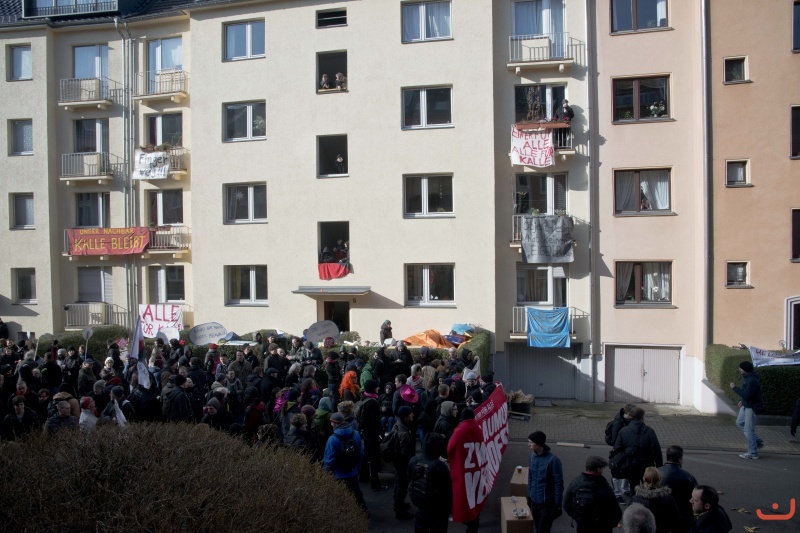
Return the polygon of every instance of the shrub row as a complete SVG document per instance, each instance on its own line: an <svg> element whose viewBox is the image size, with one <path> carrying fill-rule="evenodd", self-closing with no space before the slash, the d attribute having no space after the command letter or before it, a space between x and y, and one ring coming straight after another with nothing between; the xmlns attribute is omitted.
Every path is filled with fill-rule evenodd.
<svg viewBox="0 0 800 533"><path fill-rule="evenodd" d="M790 415L800 392L800 366L772 366L756 368L762 389L762 393L766 408L768 414L785 416ZM729 388L729 383L733 382L738 385L742 382L738 368L739 362L752 360L749 351L721 345L709 345L706 350L705 364L707 378L723 391L735 403L739 401L740 397Z"/></svg>

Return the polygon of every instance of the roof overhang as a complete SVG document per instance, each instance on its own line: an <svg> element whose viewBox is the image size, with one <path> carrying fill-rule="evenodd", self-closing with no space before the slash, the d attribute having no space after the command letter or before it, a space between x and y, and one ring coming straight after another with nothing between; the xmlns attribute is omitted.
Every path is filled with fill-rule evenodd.
<svg viewBox="0 0 800 533"><path fill-rule="evenodd" d="M371 287L367 286L337 286L333 287L319 286L299 286L297 290L291 291L295 294L302 294L310 296L353 296L366 295L371 291Z"/></svg>

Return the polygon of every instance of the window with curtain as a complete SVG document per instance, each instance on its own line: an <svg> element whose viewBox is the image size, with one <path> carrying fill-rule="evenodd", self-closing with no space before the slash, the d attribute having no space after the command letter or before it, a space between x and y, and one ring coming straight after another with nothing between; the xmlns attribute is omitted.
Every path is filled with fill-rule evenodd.
<svg viewBox="0 0 800 533"><path fill-rule="evenodd" d="M33 153L33 131L32 120L14 120L10 122L11 142L11 155L29 155Z"/></svg>
<svg viewBox="0 0 800 533"><path fill-rule="evenodd" d="M28 80L32 79L31 48L30 44L25 46L16 46L10 47L11 68L10 69L10 79L14 81L24 80Z"/></svg>
<svg viewBox="0 0 800 533"><path fill-rule="evenodd" d="M90 45L88 46L77 46L73 48L73 64L74 78L86 79L97 78L108 78L108 45Z"/></svg>
<svg viewBox="0 0 800 533"><path fill-rule="evenodd" d="M667 0L611 0L611 20L612 32L618 32L644 30L668 26L667 13Z"/></svg>
<svg viewBox="0 0 800 533"><path fill-rule="evenodd" d="M616 305L642 304L671 304L671 262L616 262Z"/></svg>
<svg viewBox="0 0 800 533"><path fill-rule="evenodd" d="M173 147L178 147L182 146L182 113L170 113L166 114L151 115L147 117L148 131L148 144L155 146L167 144Z"/></svg>
<svg viewBox="0 0 800 533"><path fill-rule="evenodd" d="M108 119L81 119L75 121L74 134L74 149L76 153L84 153L107 152L109 145L109 138Z"/></svg>
<svg viewBox="0 0 800 533"><path fill-rule="evenodd" d="M248 266L226 266L227 288L226 305L263 305L267 303L267 265L250 265Z"/></svg>
<svg viewBox="0 0 800 533"><path fill-rule="evenodd" d="M266 138L266 132L265 113L266 107L265 102L250 102L225 105L225 141L258 140Z"/></svg>
<svg viewBox="0 0 800 533"><path fill-rule="evenodd" d="M265 57L265 24L264 20L259 20L225 25L225 60L234 60Z"/></svg>
<svg viewBox="0 0 800 533"><path fill-rule="evenodd" d="M172 38L160 39L148 42L148 67L150 71L177 70L182 70L182 37L174 37Z"/></svg>
<svg viewBox="0 0 800 533"><path fill-rule="evenodd" d="M646 78L629 78L613 80L613 118L614 122L662 119L669 118L671 113L669 102L669 77L650 77Z"/></svg>
<svg viewBox="0 0 800 533"><path fill-rule="evenodd" d="M254 184L239 184L226 186L226 223L231 224L237 223L258 222L265 222L267 218L267 188L265 183L256 183Z"/></svg>
<svg viewBox="0 0 800 533"><path fill-rule="evenodd" d="M13 229L34 229L34 195L31 193L12 194L12 201L13 213L12 217L13 225Z"/></svg>
<svg viewBox="0 0 800 533"><path fill-rule="evenodd" d="M406 272L406 306L418 306L453 305L455 300L454 295L454 264L406 264L405 268Z"/></svg>
<svg viewBox="0 0 800 533"><path fill-rule="evenodd" d="M453 215L452 176L407 176L405 180L405 217L421 217L441 215Z"/></svg>
<svg viewBox="0 0 800 533"><path fill-rule="evenodd" d="M149 222L158 226L167 225L179 225L183 224L183 193L182 189L151 191L149 194L150 217Z"/></svg>
<svg viewBox="0 0 800 533"><path fill-rule="evenodd" d="M107 267L82 267L77 270L77 302L101 302L112 303L113 299L110 288L111 286L111 270Z"/></svg>
<svg viewBox="0 0 800 533"><path fill-rule="evenodd" d="M649 169L647 170L628 170L615 172L615 213L629 213L663 211L669 212L671 208L671 169Z"/></svg>
<svg viewBox="0 0 800 533"><path fill-rule="evenodd" d="M553 303L551 292L551 269L548 267L537 267L533 265L518 263L516 272L517 302L518 305L534 304L535 305L549 305Z"/></svg>
<svg viewBox="0 0 800 533"><path fill-rule="evenodd" d="M36 276L34 268L18 268L12 270L14 278L14 287L15 291L14 298L15 303L21 303L25 304L36 303Z"/></svg>
<svg viewBox="0 0 800 533"><path fill-rule="evenodd" d="M448 0L438 2L402 3L402 42L414 42L449 38L452 36L450 11L452 6Z"/></svg>
<svg viewBox="0 0 800 533"><path fill-rule="evenodd" d="M537 209L539 213L553 215L557 211L567 211L567 174L517 174L516 179L516 189L515 214L529 214L531 209Z"/></svg>
<svg viewBox="0 0 800 533"><path fill-rule="evenodd" d="M726 161L726 186L737 186L746 185L748 182L747 161Z"/></svg>
<svg viewBox="0 0 800 533"><path fill-rule="evenodd" d="M513 30L515 36L523 36L551 34L554 44L563 41L556 34L564 33L564 9L563 0L526 0L513 2Z"/></svg>

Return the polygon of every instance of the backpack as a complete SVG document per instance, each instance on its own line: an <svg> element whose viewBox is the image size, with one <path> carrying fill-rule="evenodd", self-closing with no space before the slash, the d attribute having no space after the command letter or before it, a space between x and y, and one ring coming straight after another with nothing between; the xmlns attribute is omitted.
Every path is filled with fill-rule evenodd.
<svg viewBox="0 0 800 533"><path fill-rule="evenodd" d="M587 487L577 488L573 495L573 510L572 517L577 521L592 521L597 518L596 514L594 496L590 488Z"/></svg>
<svg viewBox="0 0 800 533"><path fill-rule="evenodd" d="M381 458L386 462L392 462L394 459L398 439L396 431L392 430L383 440L380 445L380 450Z"/></svg>
<svg viewBox="0 0 800 533"><path fill-rule="evenodd" d="M432 495L430 489L430 471L434 461L424 462L421 461L416 463L413 470L410 474L408 491L412 504L419 509L425 508L430 501Z"/></svg>
<svg viewBox="0 0 800 533"><path fill-rule="evenodd" d="M337 456L335 460L335 467L344 472L349 472L358 467L359 462L361 455L361 449L358 443L351 436L346 438L339 435L335 435L343 444L342 453Z"/></svg>
<svg viewBox="0 0 800 533"><path fill-rule="evenodd" d="M613 447L615 443L612 439L612 435L613 427L615 420L616 419L611 419L613 420L609 421L605 429L605 441L608 445Z"/></svg>

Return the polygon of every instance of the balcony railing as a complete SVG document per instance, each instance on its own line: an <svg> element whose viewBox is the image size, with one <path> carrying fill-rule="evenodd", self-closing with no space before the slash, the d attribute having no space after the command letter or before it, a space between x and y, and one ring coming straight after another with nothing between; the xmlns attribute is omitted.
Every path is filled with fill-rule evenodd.
<svg viewBox="0 0 800 533"><path fill-rule="evenodd" d="M89 177L109 175L114 175L122 172L122 162L118 156L104 152L91 152L85 153L62 154L62 177L70 177L74 178L83 177Z"/></svg>
<svg viewBox="0 0 800 533"><path fill-rule="evenodd" d="M564 60L577 58L579 54L579 48L584 43L570 37L568 32L551 33L530 35L517 35L509 37L509 62L514 63Z"/></svg>
<svg viewBox="0 0 800 533"><path fill-rule="evenodd" d="M66 327L71 329L92 326L113 325L124 326L126 323L126 317L127 313L125 309L115 304L98 302L96 303L73 303L64 306L66 318Z"/></svg>
<svg viewBox="0 0 800 533"><path fill-rule="evenodd" d="M59 89L59 102L64 103L73 103L103 101L109 101L116 102L121 100L122 90L120 84L107 78L99 77L95 78L79 78L61 79Z"/></svg>
<svg viewBox="0 0 800 533"><path fill-rule="evenodd" d="M511 335L521 336L522 335L527 335L527 316L526 307L515 306L512 310L512 322ZM570 325L570 334L574 334L576 329L576 321L579 323L588 320L590 314L574 307L569 307Z"/></svg>
<svg viewBox="0 0 800 533"><path fill-rule="evenodd" d="M188 169L189 150L184 147L175 147L167 150L169 158L170 164L169 172L182 172Z"/></svg>
<svg viewBox="0 0 800 533"><path fill-rule="evenodd" d="M164 226L160 227L155 227L150 229L150 242L148 246L148 251L168 251L189 250L191 245L191 232L189 227L185 226Z"/></svg>
<svg viewBox="0 0 800 533"><path fill-rule="evenodd" d="M91 0L53 0L52 3L58 5L42 6L30 6L34 2L30 0L26 16L33 17L39 17L62 16L80 14L88 14L118 11L118 4L117 0L107 0L103 1Z"/></svg>
<svg viewBox="0 0 800 533"><path fill-rule="evenodd" d="M141 72L136 74L133 93L134 97L141 97L163 95L188 92L188 83L189 73L182 70L171 69L164 70Z"/></svg>

